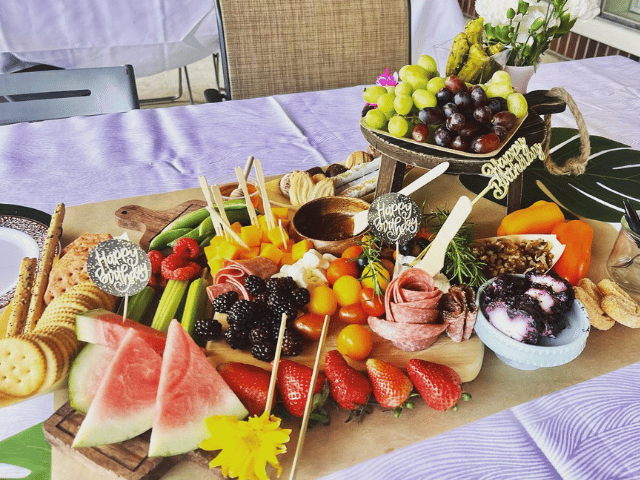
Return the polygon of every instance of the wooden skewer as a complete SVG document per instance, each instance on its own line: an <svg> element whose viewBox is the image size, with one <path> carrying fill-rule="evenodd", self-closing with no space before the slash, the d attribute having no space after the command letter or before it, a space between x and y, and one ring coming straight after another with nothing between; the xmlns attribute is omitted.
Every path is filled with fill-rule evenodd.
<svg viewBox="0 0 640 480"><path fill-rule="evenodd" d="M219 186L217 184L213 184L210 188L214 200L218 211L225 224L230 226L230 224L226 212L224 208L224 204ZM227 240L231 239L228 233L225 229L225 236Z"/></svg>
<svg viewBox="0 0 640 480"><path fill-rule="evenodd" d="M269 229L275 228L276 224L271 208L267 193L265 181L262 167L260 159L255 159L254 162L256 174L260 190L264 208L266 221Z"/></svg>
<svg viewBox="0 0 640 480"><path fill-rule="evenodd" d="M307 428L312 408L315 385L319 369L321 356L328 330L330 317L326 314L324 321L322 332L319 341L309 389L299 437L292 463L289 480L294 480L298 460L301 454L306 435Z"/></svg>
<svg viewBox="0 0 640 480"><path fill-rule="evenodd" d="M240 186L244 195L246 205L248 213L250 218L251 224L255 226L259 226L258 219L256 215L255 210L251 201L250 195L244 174L243 173L239 166L235 170L235 171L239 186Z"/></svg>
<svg viewBox="0 0 640 480"><path fill-rule="evenodd" d="M216 222L221 225L226 232L228 232L235 241L246 250L249 250L249 248L231 227L225 224L220 215L213 207L213 202L210 189L204 176L199 176L200 185L206 200L207 200L207 210L211 216L215 227Z"/></svg>
<svg viewBox="0 0 640 480"><path fill-rule="evenodd" d="M200 176L199 181L201 188L207 202L207 207L206 207L210 214L215 231L217 236L224 236L224 230L213 213L213 203L210 192L208 184L205 176Z"/></svg>
<svg viewBox="0 0 640 480"><path fill-rule="evenodd" d="M396 246L396 262L395 262L393 275L394 277L398 275L400 273L400 269L401 265L400 264L400 259L399 244L397 241Z"/></svg>
<svg viewBox="0 0 640 480"><path fill-rule="evenodd" d="M287 248L287 240L282 224L282 219L278 219L278 224L280 231L283 243L283 248Z"/></svg>
<svg viewBox="0 0 640 480"><path fill-rule="evenodd" d="M282 316L276 348L272 371L270 381L265 409L266 414L270 414L272 404L274 399L277 375L282 346L286 324L287 316L284 312Z"/></svg>

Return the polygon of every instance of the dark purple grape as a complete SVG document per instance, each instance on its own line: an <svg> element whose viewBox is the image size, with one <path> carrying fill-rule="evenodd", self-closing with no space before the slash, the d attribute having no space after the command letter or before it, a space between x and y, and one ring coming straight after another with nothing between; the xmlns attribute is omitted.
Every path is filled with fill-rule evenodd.
<svg viewBox="0 0 640 480"><path fill-rule="evenodd" d="M470 147L471 141L470 137L460 136L462 135L457 135L450 144L450 148L461 151L468 151Z"/></svg>
<svg viewBox="0 0 640 480"><path fill-rule="evenodd" d="M437 125L443 123L445 119L445 114L439 108L435 107L427 107L422 109L421 109L418 115L420 121L426 125Z"/></svg>
<svg viewBox="0 0 640 480"><path fill-rule="evenodd" d="M439 126L434 133L434 141L436 145L443 147L448 147L453 139L453 134L443 126Z"/></svg>
<svg viewBox="0 0 640 480"><path fill-rule="evenodd" d="M501 126L509 130L515 125L517 121L517 117L513 113L506 111L502 111L495 114L493 118L493 124Z"/></svg>
<svg viewBox="0 0 640 480"><path fill-rule="evenodd" d="M445 86L451 93L455 94L461 92L467 92L467 87L464 81L463 81L458 77L454 75L450 75L452 76L447 77L445 81Z"/></svg>
<svg viewBox="0 0 640 480"><path fill-rule="evenodd" d="M469 91L469 94L474 107L476 108L484 106L488 104L488 99L484 90L480 85L473 85Z"/></svg>
<svg viewBox="0 0 640 480"><path fill-rule="evenodd" d="M474 137L479 135L480 133L481 124L475 120L471 119L466 121L464 127L457 132L461 135L468 137Z"/></svg>
<svg viewBox="0 0 640 480"><path fill-rule="evenodd" d="M427 126L423 124L416 124L412 131L412 139L419 142L425 142L427 139L429 135L429 130Z"/></svg>
<svg viewBox="0 0 640 480"><path fill-rule="evenodd" d="M452 95L451 93L448 89L443 87L437 91L435 95L436 97L438 106L441 106L452 101Z"/></svg>
<svg viewBox="0 0 640 480"><path fill-rule="evenodd" d="M491 110L493 114L495 114L502 111L507 109L507 103L505 99L501 97L494 97L489 100L487 105L488 105Z"/></svg>
<svg viewBox="0 0 640 480"><path fill-rule="evenodd" d="M459 92L454 95L453 99L454 103L458 106L459 111L461 111L470 108L472 105L471 98L467 92Z"/></svg>
<svg viewBox="0 0 640 480"><path fill-rule="evenodd" d="M487 124L491 122L493 115L490 108L486 106L479 107L474 110L473 117L479 122L483 124Z"/></svg>
<svg viewBox="0 0 640 480"><path fill-rule="evenodd" d="M447 118L446 123L446 128L452 131L457 131L463 128L466 122L466 118L460 113L454 113Z"/></svg>
<svg viewBox="0 0 640 480"><path fill-rule="evenodd" d="M471 148L475 153L482 154L491 152L495 150L499 147L500 143L500 138L494 133L490 133L474 138L471 144Z"/></svg>
<svg viewBox="0 0 640 480"><path fill-rule="evenodd" d="M454 113L458 113L458 108L454 103L450 102L444 105L443 104L442 110L446 118L447 117L448 117Z"/></svg>
<svg viewBox="0 0 640 480"><path fill-rule="evenodd" d="M491 127L491 131L497 135L500 139L503 142L508 135L509 131L505 128L502 126L498 125L494 125Z"/></svg>

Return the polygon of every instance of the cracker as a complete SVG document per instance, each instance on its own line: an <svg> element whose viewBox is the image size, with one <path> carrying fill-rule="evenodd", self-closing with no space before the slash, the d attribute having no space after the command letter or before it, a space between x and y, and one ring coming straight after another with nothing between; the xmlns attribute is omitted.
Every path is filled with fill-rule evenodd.
<svg viewBox="0 0 640 480"><path fill-rule="evenodd" d="M57 382L62 376L65 363L65 357L57 345L50 339L43 335L35 335L30 333L21 336L25 338L36 342L44 354L46 366L45 375L42 385L39 388L36 393L40 393L45 391Z"/></svg>
<svg viewBox="0 0 640 480"><path fill-rule="evenodd" d="M612 319L630 328L640 328L640 305L634 302L629 302L626 298L615 295L606 295L602 300L601 307Z"/></svg>
<svg viewBox="0 0 640 480"><path fill-rule="evenodd" d="M604 296L612 295L622 299L626 302L632 305L638 305L634 299L625 291L618 285L614 281L607 279L602 279L598 284L598 286L604 298Z"/></svg>
<svg viewBox="0 0 640 480"><path fill-rule="evenodd" d="M96 308L103 308L111 311L115 311L116 297L105 292L98 287L93 282L88 282L82 283L73 287L73 291L81 293L95 300L96 302Z"/></svg>
<svg viewBox="0 0 640 480"><path fill-rule="evenodd" d="M45 380L46 370L45 355L37 343L33 340L16 337L0 339L0 392L11 396L24 397L32 394L40 388Z"/></svg>
<svg viewBox="0 0 640 480"><path fill-rule="evenodd" d="M6 334L7 337L20 335L23 331L26 325L31 296L37 265L37 258L24 257L21 263L19 276L11 307Z"/></svg>
<svg viewBox="0 0 640 480"><path fill-rule="evenodd" d="M56 208L52 216L40 261L38 262L37 273L35 278L27 316L26 325L24 329L27 332L32 330L42 314L45 306L44 299L47 287L49 283L49 279L53 264L56 250L61 236L62 228L62 223L65 212L65 206L61 202Z"/></svg>
<svg viewBox="0 0 640 480"><path fill-rule="evenodd" d="M600 293L596 286L593 296L588 286L584 287L578 285L574 287L574 290L576 299L580 301L585 308L591 325L595 328L601 330L609 330L616 322L600 308Z"/></svg>

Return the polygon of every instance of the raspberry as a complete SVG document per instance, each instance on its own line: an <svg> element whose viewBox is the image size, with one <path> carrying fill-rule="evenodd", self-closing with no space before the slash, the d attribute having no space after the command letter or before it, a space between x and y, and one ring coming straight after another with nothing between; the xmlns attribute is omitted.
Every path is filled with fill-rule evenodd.
<svg viewBox="0 0 640 480"><path fill-rule="evenodd" d="M198 243L194 239L187 237L183 237L178 239L175 243L173 247L173 253L192 260L196 259L199 255L200 251Z"/></svg>
<svg viewBox="0 0 640 480"><path fill-rule="evenodd" d="M184 281L188 281L198 276L201 271L201 267L197 263L193 262L189 262L186 266L178 268L172 271L169 279L179 280Z"/></svg>
<svg viewBox="0 0 640 480"><path fill-rule="evenodd" d="M173 271L179 268L187 265L187 259L181 256L174 253L167 256L161 263L161 271L162 277L168 280L173 278Z"/></svg>
<svg viewBox="0 0 640 480"><path fill-rule="evenodd" d="M153 274L159 274L161 271L161 263L165 256L160 251L156 250L152 250L148 252L148 256L150 261Z"/></svg>

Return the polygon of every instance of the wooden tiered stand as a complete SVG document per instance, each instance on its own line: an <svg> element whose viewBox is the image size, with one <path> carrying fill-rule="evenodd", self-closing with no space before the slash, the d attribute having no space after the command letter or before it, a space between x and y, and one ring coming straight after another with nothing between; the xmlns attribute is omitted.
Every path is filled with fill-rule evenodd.
<svg viewBox="0 0 640 480"><path fill-rule="evenodd" d="M361 126L362 133L371 146L382 153L381 166L378 179L375 196L397 191L401 189L407 165L430 169L442 162L448 161L450 166L446 173L451 174L480 174L482 165L491 159L485 158L476 158L443 152L425 145L419 145L378 133ZM526 94L529 110L527 117L513 137L505 144L496 157L505 152L517 139L524 137L528 146L544 142L548 133L542 115L560 113L565 110L566 104L558 98L548 95L548 91L538 90ZM522 174L510 184L507 199L507 213L520 208L522 193Z"/></svg>

